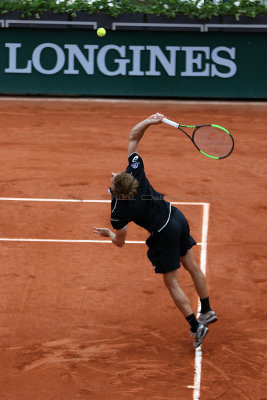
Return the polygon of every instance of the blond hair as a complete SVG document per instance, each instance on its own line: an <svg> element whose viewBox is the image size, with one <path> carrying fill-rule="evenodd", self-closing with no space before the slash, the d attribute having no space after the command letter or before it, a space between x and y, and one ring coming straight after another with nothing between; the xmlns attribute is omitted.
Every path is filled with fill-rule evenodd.
<svg viewBox="0 0 267 400"><path fill-rule="evenodd" d="M125 172L121 172L115 176L112 190L112 194L115 198L120 199L130 199L134 197L137 193L137 191L139 184L138 180L134 178L134 176L130 174Z"/></svg>

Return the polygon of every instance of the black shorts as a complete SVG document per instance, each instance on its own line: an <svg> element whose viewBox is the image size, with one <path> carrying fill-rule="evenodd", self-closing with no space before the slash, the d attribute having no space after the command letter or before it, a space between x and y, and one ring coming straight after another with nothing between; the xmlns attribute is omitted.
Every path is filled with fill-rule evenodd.
<svg viewBox="0 0 267 400"><path fill-rule="evenodd" d="M172 206L171 209L171 214L169 222L163 230L159 232L153 232L148 238L146 242L148 249L147 255L154 267L156 273L166 273L178 269L180 266L180 257L186 255L187 251L197 244L194 239L190 235L190 228L187 220L181 211Z"/></svg>

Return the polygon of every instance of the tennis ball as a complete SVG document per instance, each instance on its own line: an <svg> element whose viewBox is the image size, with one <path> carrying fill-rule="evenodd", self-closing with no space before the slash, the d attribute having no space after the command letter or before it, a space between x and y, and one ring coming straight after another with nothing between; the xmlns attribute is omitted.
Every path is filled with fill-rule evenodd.
<svg viewBox="0 0 267 400"><path fill-rule="evenodd" d="M106 30L102 27L100 28L98 28L97 33L98 36L101 37L105 36L106 34Z"/></svg>

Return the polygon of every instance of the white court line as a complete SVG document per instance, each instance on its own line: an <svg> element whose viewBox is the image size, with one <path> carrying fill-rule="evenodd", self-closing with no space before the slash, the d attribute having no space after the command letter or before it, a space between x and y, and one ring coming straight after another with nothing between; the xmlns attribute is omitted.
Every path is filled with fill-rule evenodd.
<svg viewBox="0 0 267 400"><path fill-rule="evenodd" d="M44 242L65 243L104 243L111 244L112 242L113 241L107 240L85 240L65 239L46 239L26 238L0 238L0 241L21 242ZM147 242L143 241L125 241L126 244L144 244ZM197 243L197 245L201 246L203 244L201 243Z"/></svg>
<svg viewBox="0 0 267 400"><path fill-rule="evenodd" d="M109 244L113 242L109 240L84 240L64 239L42 239L30 238L32 239L26 238L0 238L0 241L22 242L46 242L65 243L107 243ZM127 241L124 243L131 244L145 244L145 241Z"/></svg>
<svg viewBox="0 0 267 400"><path fill-rule="evenodd" d="M112 201L108 200L93 200L73 199L56 199L36 198L8 198L2 197L1 199L0 197L0 201L18 201L39 202L58 202L79 203L109 203ZM182 205L201 205L203 206L210 203L198 202L171 202L171 204Z"/></svg>
<svg viewBox="0 0 267 400"><path fill-rule="evenodd" d="M93 200L73 199L57 199L33 198L0 198L0 201L19 201L38 202L59 202L78 203L110 203L110 200Z"/></svg>
<svg viewBox="0 0 267 400"><path fill-rule="evenodd" d="M207 203L203 205L202 228L201 252L200 265L202 271L206 276L206 271L207 249L207 241L208 233L209 215L210 205L211 204ZM202 353L201 346L195 349L195 366L194 385L187 387L194 389L193 394L193 400L199 400L200 396L201 379L202 359ZM198 303L198 310L200 310L201 305L199 300Z"/></svg>

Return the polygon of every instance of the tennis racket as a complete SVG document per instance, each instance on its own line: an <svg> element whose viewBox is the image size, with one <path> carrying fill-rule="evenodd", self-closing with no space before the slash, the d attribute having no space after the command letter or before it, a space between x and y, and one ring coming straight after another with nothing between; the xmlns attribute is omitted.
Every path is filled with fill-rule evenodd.
<svg viewBox="0 0 267 400"><path fill-rule="evenodd" d="M210 158L215 159L223 159L229 156L232 152L234 148L234 140L232 136L228 130L223 127L214 124L198 125L182 125L168 119L164 118L161 121L180 130L189 138L197 149L204 155ZM194 129L193 130L192 136L183 129L188 128Z"/></svg>

